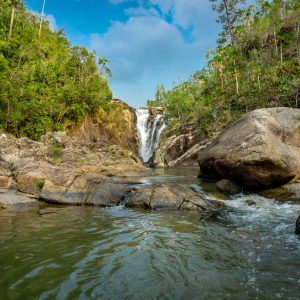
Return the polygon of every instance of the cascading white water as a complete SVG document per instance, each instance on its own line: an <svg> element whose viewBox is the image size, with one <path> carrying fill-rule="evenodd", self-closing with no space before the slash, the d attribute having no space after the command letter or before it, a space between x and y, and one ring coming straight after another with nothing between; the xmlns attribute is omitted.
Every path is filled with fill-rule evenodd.
<svg viewBox="0 0 300 300"><path fill-rule="evenodd" d="M145 163L149 162L150 159L157 148L159 144L159 140L162 133L166 126L163 120L163 115L159 114L155 115L151 115L148 109L136 109L137 123L137 129L139 136L140 141L139 148L139 154Z"/></svg>

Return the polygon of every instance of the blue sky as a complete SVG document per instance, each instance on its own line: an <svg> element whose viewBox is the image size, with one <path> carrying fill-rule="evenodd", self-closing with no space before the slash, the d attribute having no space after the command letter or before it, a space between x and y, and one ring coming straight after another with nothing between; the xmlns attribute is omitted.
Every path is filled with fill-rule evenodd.
<svg viewBox="0 0 300 300"><path fill-rule="evenodd" d="M174 82L185 80L196 70L205 65L205 52L214 47L220 30L220 25L215 22L216 15L212 11L209 0L46 0L45 13L53 29L63 28L67 36L71 41L73 45L81 45L96 51L97 56L104 56L110 59L113 77L110 81L114 96L123 100L135 107L144 105L146 100L154 97L155 89L158 84L163 83L167 88L171 88ZM43 0L27 0L26 4L32 10L41 12Z"/></svg>

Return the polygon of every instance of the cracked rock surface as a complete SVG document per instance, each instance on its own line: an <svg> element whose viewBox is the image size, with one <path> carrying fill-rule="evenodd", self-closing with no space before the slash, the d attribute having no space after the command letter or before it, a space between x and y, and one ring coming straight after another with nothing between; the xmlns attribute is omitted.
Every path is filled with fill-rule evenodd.
<svg viewBox="0 0 300 300"><path fill-rule="evenodd" d="M106 143L77 140L69 137L63 132L56 132L43 137L42 141L38 142L23 138L17 139L12 137L0 138L0 187L8 191L15 191L52 203L79 205L112 206L118 205L129 191L129 187L124 178L145 174L150 174L134 154L117 146ZM12 202L17 202L23 200L19 197L12 197Z"/></svg>
<svg viewBox="0 0 300 300"><path fill-rule="evenodd" d="M129 194L125 205L126 207L150 209L155 210L196 210L205 212L215 210L224 206L224 202L220 201L208 196L207 194L196 191L193 187L181 185L163 184L156 184L156 185L133 188Z"/></svg>

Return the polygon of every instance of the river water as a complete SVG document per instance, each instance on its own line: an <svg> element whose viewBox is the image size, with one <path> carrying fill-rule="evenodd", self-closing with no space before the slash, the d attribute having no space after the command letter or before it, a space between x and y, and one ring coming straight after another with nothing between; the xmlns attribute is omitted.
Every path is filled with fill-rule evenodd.
<svg viewBox="0 0 300 300"><path fill-rule="evenodd" d="M16 208L0 209L0 299L300 299L300 239L293 234L295 221L300 211L299 204L280 203L253 195L241 195L229 201L226 209L210 214L201 214L194 212L168 212L132 210L123 207L105 208L53 206L44 204ZM196 171L172 170L156 177L140 179L145 183L157 180L197 184ZM257 206L245 206L245 200L256 200Z"/></svg>

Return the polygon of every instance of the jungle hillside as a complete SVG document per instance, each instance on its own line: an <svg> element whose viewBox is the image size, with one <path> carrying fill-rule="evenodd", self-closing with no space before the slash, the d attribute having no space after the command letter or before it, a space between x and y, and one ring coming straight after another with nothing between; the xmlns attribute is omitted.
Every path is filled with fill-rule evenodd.
<svg viewBox="0 0 300 300"><path fill-rule="evenodd" d="M77 46L72 47L62 30L51 31L48 20L28 10L21 0L2 0L0 4L0 85L1 89L0 98L0 131L4 131L17 136L27 136L36 140L48 131L63 130L67 124L74 124L82 119L88 114L92 115L100 106L107 107L108 101L113 97L105 75L105 71L110 75L107 67L108 59L102 58L97 61L95 54L90 52L85 48Z"/></svg>
<svg viewBox="0 0 300 300"><path fill-rule="evenodd" d="M163 106L167 113L166 117L174 121L170 124L184 123L192 119L197 119L199 129L204 129L207 133L218 132L245 113L258 108L283 106L296 108L300 108L300 2L296 0L289 0L257 1L255 5L246 6L243 1L235 0L218 1L211 0L212 8L215 12L217 22L221 23L223 29L219 36L216 49L207 52L207 63L204 68L195 72L188 80L175 85L172 90L166 90L162 84L157 87L155 99L147 101L149 106Z"/></svg>

